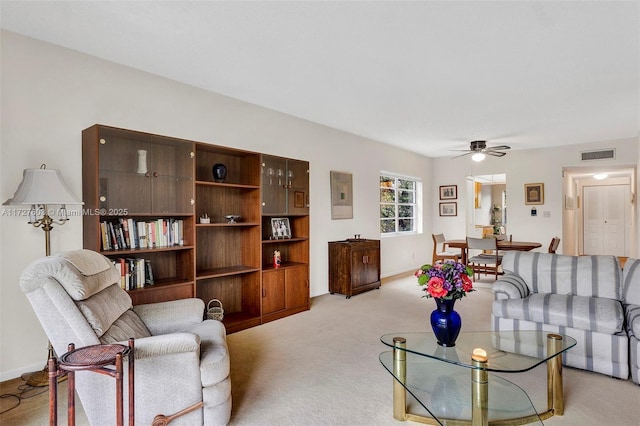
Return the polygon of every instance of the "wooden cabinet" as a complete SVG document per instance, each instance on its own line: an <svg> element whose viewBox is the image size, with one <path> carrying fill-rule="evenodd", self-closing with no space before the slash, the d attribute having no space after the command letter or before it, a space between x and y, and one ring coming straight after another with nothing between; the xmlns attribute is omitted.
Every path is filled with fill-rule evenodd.
<svg viewBox="0 0 640 426"><path fill-rule="evenodd" d="M309 207L308 202L309 180L309 163L305 161L262 155L262 231L263 321L268 321L309 309ZM285 239L273 233L272 220L280 221L283 219L289 222L290 233ZM280 253L281 263L277 268L274 264L274 255L276 251Z"/></svg>
<svg viewBox="0 0 640 426"><path fill-rule="evenodd" d="M273 161L274 179L280 178L279 192L262 194L270 189L264 175L263 154L192 141L99 125L83 130L83 197L86 213L83 219L84 247L100 252L115 261L124 258L141 258L151 262L155 284L128 290L134 304L150 303L198 296L206 302L214 298L223 301L224 321L228 333L241 330L309 308L309 261L308 162L268 156ZM110 223L115 227L131 226L133 221L171 229L175 223L181 238L173 238L167 243L144 246L129 245L105 246L103 242L103 223ZM270 216L263 216L262 201L271 197L281 203L275 211L290 221L291 238L284 240L271 240ZM216 164L225 164L227 173L224 181L214 181L212 167ZM273 250L281 250L283 263L279 269L272 267ZM201 223L200 217L209 218L208 223ZM128 241L138 241L137 237L130 235ZM230 221L229 216L240 217Z"/></svg>
<svg viewBox="0 0 640 426"><path fill-rule="evenodd" d="M329 242L329 290L331 294L336 293L344 294L348 298L356 294L380 287L380 240L355 239L342 241Z"/></svg>
<svg viewBox="0 0 640 426"><path fill-rule="evenodd" d="M195 243L193 211L194 144L186 141L109 127L96 125L82 132L83 169L83 199L84 203L83 228L84 247L100 252L118 263L123 275L122 286L127 288L135 304L194 297L194 275ZM149 261L153 274L153 285L133 278L133 266L136 259ZM179 238L162 241L159 234L167 232L167 224L180 224ZM138 234L139 225L146 229Z"/></svg>

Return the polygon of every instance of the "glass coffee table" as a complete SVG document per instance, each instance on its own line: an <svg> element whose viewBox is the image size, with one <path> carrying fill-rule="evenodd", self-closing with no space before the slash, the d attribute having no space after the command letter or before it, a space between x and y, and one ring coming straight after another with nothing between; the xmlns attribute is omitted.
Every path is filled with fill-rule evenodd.
<svg viewBox="0 0 640 426"><path fill-rule="evenodd" d="M380 362L394 376L393 391L393 415L396 420L408 420L437 425L517 425L537 423L554 415L563 415L564 409L562 374L562 353L576 345L576 340L568 336L541 331L501 331L497 332L469 332L460 334L454 347L444 347L437 344L435 336L430 332L395 333L382 335L381 341L394 350L380 354ZM525 391L517 385L494 373L522 373L533 369L547 362L547 411L538 412ZM411 395L427 413L415 414L407 412L407 392Z"/></svg>

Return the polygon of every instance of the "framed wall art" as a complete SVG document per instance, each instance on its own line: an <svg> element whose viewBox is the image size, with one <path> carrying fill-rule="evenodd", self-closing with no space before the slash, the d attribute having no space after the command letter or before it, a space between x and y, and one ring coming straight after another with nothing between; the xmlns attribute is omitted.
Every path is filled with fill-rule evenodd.
<svg viewBox="0 0 640 426"><path fill-rule="evenodd" d="M525 205L540 205L544 204L544 183L531 183L524 185L525 193Z"/></svg>
<svg viewBox="0 0 640 426"><path fill-rule="evenodd" d="M353 199L352 174L343 172L331 171L330 173L331 197L331 219L353 219Z"/></svg>
<svg viewBox="0 0 640 426"><path fill-rule="evenodd" d="M458 198L457 195L457 185L446 185L444 186L440 186L439 189L439 194L440 192L439 199L442 200L455 200Z"/></svg>
<svg viewBox="0 0 640 426"><path fill-rule="evenodd" d="M439 215L442 216L457 216L457 202L442 202L444 203L439 203Z"/></svg>

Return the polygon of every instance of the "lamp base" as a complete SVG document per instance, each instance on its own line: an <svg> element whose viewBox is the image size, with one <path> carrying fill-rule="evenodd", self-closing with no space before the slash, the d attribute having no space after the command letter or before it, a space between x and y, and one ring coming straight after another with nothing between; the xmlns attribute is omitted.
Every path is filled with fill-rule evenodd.
<svg viewBox="0 0 640 426"><path fill-rule="evenodd" d="M48 367L46 366L41 370L37 371L23 374L23 377L26 377L26 384L32 387L47 387L49 384ZM58 376L58 382L62 382L67 379L67 375Z"/></svg>

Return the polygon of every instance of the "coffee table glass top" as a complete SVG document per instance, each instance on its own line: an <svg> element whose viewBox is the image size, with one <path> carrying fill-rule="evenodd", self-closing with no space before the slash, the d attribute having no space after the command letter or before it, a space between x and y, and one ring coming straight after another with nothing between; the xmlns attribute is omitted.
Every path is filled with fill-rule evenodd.
<svg viewBox="0 0 640 426"><path fill-rule="evenodd" d="M485 370L499 372L523 372L532 369L576 345L576 340L568 336L542 331L502 331L498 332L465 332L460 334L454 347L445 347L438 345L433 332L402 332L386 334L381 337L381 341L387 346L394 347L394 337L401 337L406 339L406 348L407 352L473 369L471 358L474 349L480 348L486 351L488 360ZM547 336L551 334L562 338L556 350L549 350Z"/></svg>

